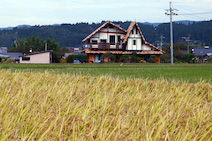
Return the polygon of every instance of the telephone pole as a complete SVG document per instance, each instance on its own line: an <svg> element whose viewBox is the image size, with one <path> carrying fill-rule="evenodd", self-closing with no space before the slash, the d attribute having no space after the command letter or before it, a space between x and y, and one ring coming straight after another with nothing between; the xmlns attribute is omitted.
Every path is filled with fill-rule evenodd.
<svg viewBox="0 0 212 141"><path fill-rule="evenodd" d="M18 32L13 33L15 34L15 39L16 37L15 41L16 49L18 46Z"/></svg>
<svg viewBox="0 0 212 141"><path fill-rule="evenodd" d="M173 9L172 6L171 1L170 3L170 8L166 10L168 12L164 13L169 16L170 16L170 37L171 51L171 64L173 67L173 32L172 19L172 15L179 15L173 12L174 11L176 10L177 12L177 9Z"/></svg>
<svg viewBox="0 0 212 141"><path fill-rule="evenodd" d="M187 36L189 37L183 37L182 36L183 40L184 38L187 43L187 54L189 54L189 43L191 40L190 39L190 35Z"/></svg>
<svg viewBox="0 0 212 141"><path fill-rule="evenodd" d="M160 40L160 46L162 50L163 42L164 37L165 38L161 33Z"/></svg>

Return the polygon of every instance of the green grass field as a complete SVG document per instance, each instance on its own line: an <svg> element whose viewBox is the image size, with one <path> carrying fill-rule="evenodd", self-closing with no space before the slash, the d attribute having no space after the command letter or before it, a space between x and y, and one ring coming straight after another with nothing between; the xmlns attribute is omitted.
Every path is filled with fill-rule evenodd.
<svg viewBox="0 0 212 141"><path fill-rule="evenodd" d="M42 72L47 71L53 71L56 73L76 74L96 76L107 75L109 75L113 77L126 78L135 78L154 79L158 79L156 80L163 78L169 81L176 80L189 82L193 83L201 81L204 81L210 83L212 82L212 64L174 64L176 65L172 66L169 64L115 64L110 63L108 64L50 64L46 65L38 64L0 64L0 69L10 69L13 71L17 70L30 71Z"/></svg>

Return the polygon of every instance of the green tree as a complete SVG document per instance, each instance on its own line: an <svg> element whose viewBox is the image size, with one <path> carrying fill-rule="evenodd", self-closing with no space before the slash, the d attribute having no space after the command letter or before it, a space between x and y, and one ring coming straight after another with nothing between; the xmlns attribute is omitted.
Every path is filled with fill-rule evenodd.
<svg viewBox="0 0 212 141"><path fill-rule="evenodd" d="M196 57L192 54L185 54L183 57L183 62L192 63L194 63L194 58Z"/></svg>
<svg viewBox="0 0 212 141"><path fill-rule="evenodd" d="M62 47L64 48L60 48L58 51L58 54L60 57L64 56L65 53L69 53L70 52L68 48L66 47Z"/></svg>
<svg viewBox="0 0 212 141"><path fill-rule="evenodd" d="M86 62L86 58L87 56L83 54L78 54L80 55L74 55L74 59L77 60L79 60L82 64L82 62Z"/></svg>
<svg viewBox="0 0 212 141"><path fill-rule="evenodd" d="M174 55L174 60L177 61L182 61L184 53L183 54L182 50L186 49L186 44L184 43L174 43L174 48L173 46L174 51L173 49ZM165 46L163 50L166 52L162 55L161 56L161 62L165 63L169 63L171 59L170 47L170 43L169 45Z"/></svg>
<svg viewBox="0 0 212 141"><path fill-rule="evenodd" d="M69 55L67 58L67 63L73 63L74 61L74 56L73 55Z"/></svg>

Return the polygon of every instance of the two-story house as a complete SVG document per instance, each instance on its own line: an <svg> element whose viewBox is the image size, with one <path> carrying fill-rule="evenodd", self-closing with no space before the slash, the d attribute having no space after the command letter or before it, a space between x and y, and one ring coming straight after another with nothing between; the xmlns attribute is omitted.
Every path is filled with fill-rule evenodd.
<svg viewBox="0 0 212 141"><path fill-rule="evenodd" d="M103 61L107 62L108 58L102 58L105 60L101 60L101 56L105 53L109 53L114 54L119 60L123 54L132 54L133 51L136 51L136 54L142 58L142 60L146 60L150 55L156 55L157 57L158 63L160 63L160 57L164 52L160 49L151 44L146 41L140 29L140 28L136 22L132 22L129 27L128 30L126 30L115 24L109 21L108 21L101 26L83 40L82 42L86 42L87 40L87 49L86 47L85 52L87 55L87 62L99 62Z"/></svg>

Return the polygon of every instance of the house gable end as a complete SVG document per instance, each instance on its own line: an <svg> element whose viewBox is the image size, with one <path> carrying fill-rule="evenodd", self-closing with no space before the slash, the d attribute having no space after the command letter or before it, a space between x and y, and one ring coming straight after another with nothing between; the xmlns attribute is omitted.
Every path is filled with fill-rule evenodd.
<svg viewBox="0 0 212 141"><path fill-rule="evenodd" d="M120 34L126 34L127 31L126 30L122 28L117 25L113 24L113 23L109 21L105 23L98 28L84 39L81 41L84 42L88 40L92 37L96 35L96 34L100 32L104 33L108 33L110 31L106 30L109 26L109 28L112 27L110 28L115 28L119 30Z"/></svg>
<svg viewBox="0 0 212 141"><path fill-rule="evenodd" d="M127 42L130 37L133 31L134 34L135 34L134 32L137 32L132 30L136 28L136 29L140 35L142 37L140 37L142 41L141 42L141 43L146 46L143 46L147 49L148 47L148 50L159 51L163 52L164 53L164 51L162 51L162 50L147 42L144 37L142 33L140 28L136 22L132 22L129 27L127 31L127 33L125 37L123 39L123 44L127 44Z"/></svg>

